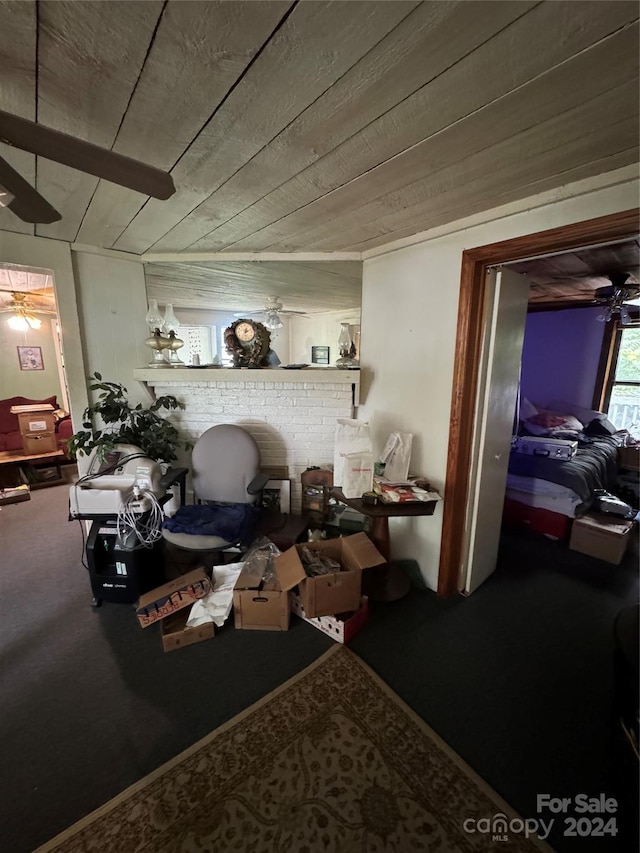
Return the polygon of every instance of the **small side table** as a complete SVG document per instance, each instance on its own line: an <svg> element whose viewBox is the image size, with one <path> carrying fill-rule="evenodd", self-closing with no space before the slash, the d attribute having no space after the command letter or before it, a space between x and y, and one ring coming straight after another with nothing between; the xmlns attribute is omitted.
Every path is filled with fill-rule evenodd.
<svg viewBox="0 0 640 853"><path fill-rule="evenodd" d="M360 498L346 498L336 486L330 490L330 495L340 502L345 504L371 519L370 537L382 555L389 561L390 553L389 518L427 516L433 515L437 504L436 500L425 502L390 504L380 502L374 505L364 504ZM385 601L397 600L405 596L409 591L411 583L406 574L391 561L385 565L366 570L369 584L368 595L372 600Z"/></svg>

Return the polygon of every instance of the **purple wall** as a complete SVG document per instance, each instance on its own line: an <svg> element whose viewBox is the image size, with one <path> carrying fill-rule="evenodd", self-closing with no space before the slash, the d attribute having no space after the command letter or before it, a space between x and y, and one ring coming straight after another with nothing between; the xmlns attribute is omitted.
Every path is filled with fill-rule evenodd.
<svg viewBox="0 0 640 853"><path fill-rule="evenodd" d="M535 404L545 405L553 399L562 400L591 408L605 325L596 319L603 310L599 307L531 313L527 316L522 362L521 394Z"/></svg>

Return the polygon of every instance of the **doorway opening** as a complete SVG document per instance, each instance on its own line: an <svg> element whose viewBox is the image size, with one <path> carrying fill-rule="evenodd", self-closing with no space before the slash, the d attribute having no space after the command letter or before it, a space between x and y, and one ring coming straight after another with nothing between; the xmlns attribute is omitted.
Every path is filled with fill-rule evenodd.
<svg viewBox="0 0 640 853"><path fill-rule="evenodd" d="M449 442L438 587L439 596L448 596L459 592L465 540L465 531L459 520L466 517L471 481L471 469L478 390L482 381L482 347L491 301L487 299L489 285L486 273L489 267L546 254L570 251L585 246L630 239L637 234L639 210L627 211L468 250L463 253L456 349L452 395Z"/></svg>
<svg viewBox="0 0 640 853"><path fill-rule="evenodd" d="M18 466L21 477L33 488L67 482L61 466L72 462L67 455L67 442L73 433L69 390L53 270L7 263L1 263L0 269L0 466L10 479Z"/></svg>

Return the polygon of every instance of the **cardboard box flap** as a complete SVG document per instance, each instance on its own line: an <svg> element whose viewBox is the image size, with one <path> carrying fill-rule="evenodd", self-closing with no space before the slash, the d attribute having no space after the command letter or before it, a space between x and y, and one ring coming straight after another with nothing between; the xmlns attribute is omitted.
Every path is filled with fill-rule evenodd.
<svg viewBox="0 0 640 853"><path fill-rule="evenodd" d="M261 566L254 565L254 569L246 561L236 581L234 588L237 590L259 589L262 581L263 569Z"/></svg>
<svg viewBox="0 0 640 853"><path fill-rule="evenodd" d="M617 536L624 536L629 533L633 525L632 520L627 520L601 514L589 514L584 516L574 522L591 530L595 533L600 532L606 534Z"/></svg>
<svg viewBox="0 0 640 853"><path fill-rule="evenodd" d="M361 569L370 568L376 566L382 565L386 563L385 559L373 543L365 533L356 533L358 534L343 538L343 554L349 557L349 561L353 564L348 568Z"/></svg>
<svg viewBox="0 0 640 853"><path fill-rule="evenodd" d="M287 591L292 589L307 577L295 547L294 547L279 555L274 559L276 571L282 590Z"/></svg>
<svg viewBox="0 0 640 853"><path fill-rule="evenodd" d="M334 539L322 540L305 544L310 550L324 553L341 563L345 571L361 570L386 563L385 559L365 533L361 532L352 535Z"/></svg>
<svg viewBox="0 0 640 853"><path fill-rule="evenodd" d="M202 568L198 568L188 573L170 581L163 585L141 595L138 604L138 611L153 604L160 602L171 597L172 593L178 593L182 590L192 585L199 585L202 589L202 596L210 589L210 582Z"/></svg>

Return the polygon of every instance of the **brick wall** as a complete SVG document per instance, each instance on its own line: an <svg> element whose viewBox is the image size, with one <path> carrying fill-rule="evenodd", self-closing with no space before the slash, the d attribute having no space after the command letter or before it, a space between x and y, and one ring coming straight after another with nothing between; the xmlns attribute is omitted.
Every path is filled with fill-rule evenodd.
<svg viewBox="0 0 640 853"><path fill-rule="evenodd" d="M232 423L244 427L258 442L263 466L286 466L291 483L291 511L299 513L301 500L300 474L310 465L332 465L336 418L353 417L353 393L351 384L326 382L225 381L199 382L153 382L156 395L172 394L185 404L186 409L168 416L193 442L210 426L222 423ZM189 465L188 457L180 462Z"/></svg>

